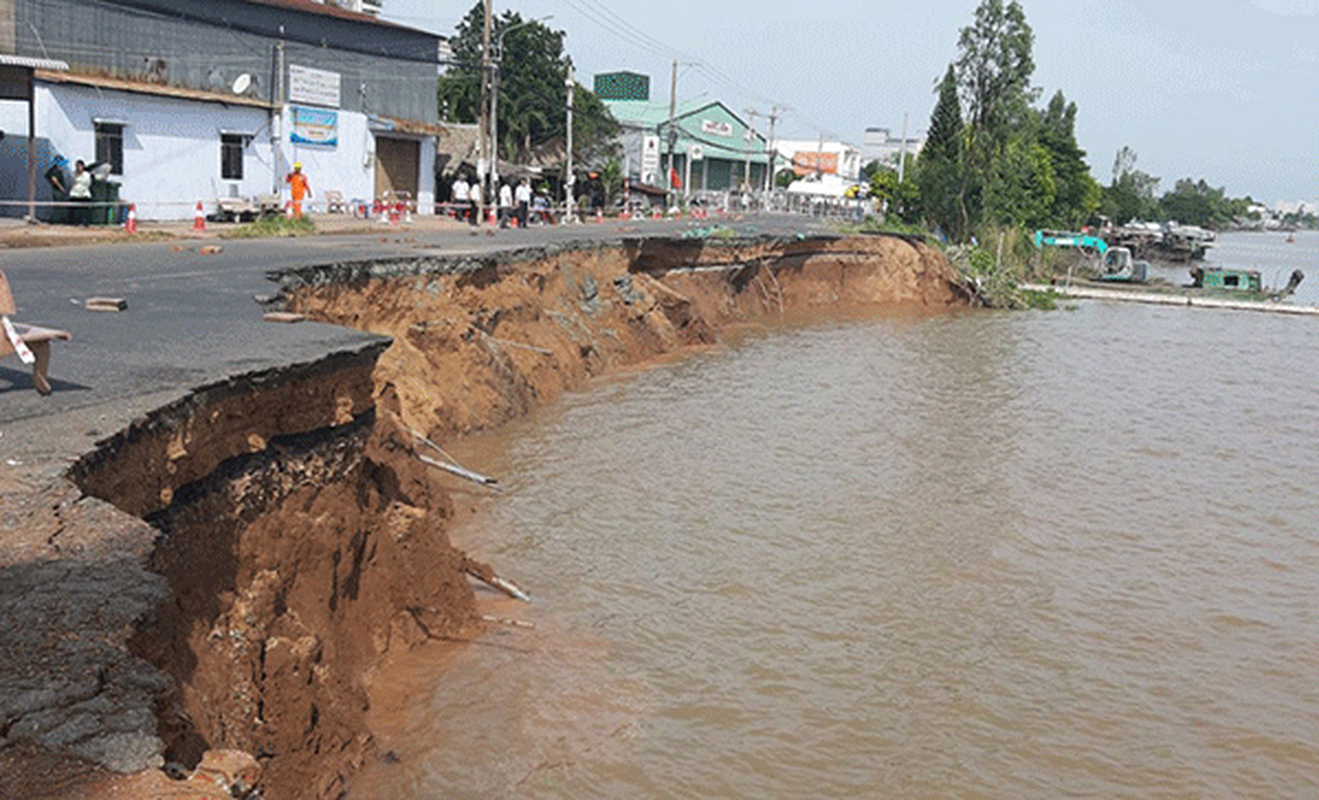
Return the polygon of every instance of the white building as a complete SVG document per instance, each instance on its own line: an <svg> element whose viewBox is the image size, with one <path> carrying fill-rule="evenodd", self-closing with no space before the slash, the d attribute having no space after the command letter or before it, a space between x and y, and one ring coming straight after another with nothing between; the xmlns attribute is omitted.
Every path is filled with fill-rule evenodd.
<svg viewBox="0 0 1319 800"><path fill-rule="evenodd" d="M874 162L896 169L898 165L900 156L904 152L913 158L918 156L925 142L926 135L922 132L905 137L892 135L891 129L882 127L873 127L865 129L861 158L863 166Z"/></svg>
<svg viewBox="0 0 1319 800"><path fill-rule="evenodd" d="M0 216L23 216L29 211L28 141L30 108L37 180L35 201L51 200L50 186L41 176L56 157L106 164L110 175L101 188L136 206L141 219L192 219L199 201L209 215L222 198L288 194L285 177L294 162L301 162L318 204L332 191L349 201L392 196L412 198L420 213L434 213L436 138L444 129L437 123L436 74L440 37L378 20L365 2L298 0L212 0L183 8L167 0L13 0L9 8L0 0L0 51L7 22L16 55L0 57L0 97L14 98L20 74L3 59L33 61L49 50L46 64L30 69L33 100L0 99ZM104 209L122 219L123 207ZM68 71L51 66L63 60ZM15 24L31 17L37 24Z"/></svg>

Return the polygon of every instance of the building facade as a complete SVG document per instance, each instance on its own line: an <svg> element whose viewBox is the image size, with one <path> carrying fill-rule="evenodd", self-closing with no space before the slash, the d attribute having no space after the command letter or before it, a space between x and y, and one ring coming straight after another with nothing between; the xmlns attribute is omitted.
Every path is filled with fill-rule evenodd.
<svg viewBox="0 0 1319 800"><path fill-rule="evenodd" d="M200 200L209 212L223 198L287 193L284 178L293 163L301 162L318 199L331 191L365 201L391 194L412 197L423 214L434 208L435 136L440 133L435 84L441 39L435 35L380 21L375 15L312 0L208 0L204 3L180 3L167 0L0 0L0 53L65 61L68 72L36 70L32 112L39 173L56 157L108 164L119 199L134 203L143 219L191 219ZM9 136L0 142L0 213L12 216L26 197L26 172L15 168L26 159L27 104L0 100L0 126ZM42 180L39 201L50 198L49 186Z"/></svg>
<svg viewBox="0 0 1319 800"><path fill-rule="evenodd" d="M767 140L721 102L687 103L676 108L671 125L668 104L643 101L605 99L604 103L622 127L621 142L626 176L632 181L648 186L669 187L686 196L699 192L739 191L743 188L758 191L764 188L768 159Z"/></svg>

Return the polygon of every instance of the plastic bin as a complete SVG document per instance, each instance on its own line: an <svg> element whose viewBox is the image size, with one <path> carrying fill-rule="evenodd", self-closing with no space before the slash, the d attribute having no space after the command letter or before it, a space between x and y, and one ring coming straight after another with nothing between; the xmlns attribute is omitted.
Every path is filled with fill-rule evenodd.
<svg viewBox="0 0 1319 800"><path fill-rule="evenodd" d="M90 211L90 220L92 225L104 225L117 224L120 211L118 205L101 205L105 203L118 203L121 184L117 182L107 181L93 181L91 190L93 206Z"/></svg>

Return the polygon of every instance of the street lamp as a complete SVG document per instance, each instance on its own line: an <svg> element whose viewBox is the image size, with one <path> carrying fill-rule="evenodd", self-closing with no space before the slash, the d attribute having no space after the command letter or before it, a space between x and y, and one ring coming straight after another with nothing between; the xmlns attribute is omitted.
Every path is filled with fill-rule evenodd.
<svg viewBox="0 0 1319 800"><path fill-rule="evenodd" d="M550 14L536 19L527 20L503 29L498 36L495 53L490 112L491 191L497 193L499 180L498 171L498 123L497 110L499 75L502 62L504 37L512 31L536 23L552 19L554 15Z"/></svg>

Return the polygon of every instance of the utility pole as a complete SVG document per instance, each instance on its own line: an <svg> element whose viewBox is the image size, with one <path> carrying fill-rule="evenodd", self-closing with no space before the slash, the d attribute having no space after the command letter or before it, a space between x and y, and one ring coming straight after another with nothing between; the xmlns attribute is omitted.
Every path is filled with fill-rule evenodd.
<svg viewBox="0 0 1319 800"><path fill-rule="evenodd" d="M272 194L279 196L282 192L280 171L281 133L281 122L283 110L284 92L283 82L284 78L284 62L285 44L283 39L285 26L279 25L279 36L272 50L272 66L270 86L271 116L272 172Z"/></svg>
<svg viewBox="0 0 1319 800"><path fill-rule="evenodd" d="M742 185L742 189L743 193L750 191L750 175L751 153L751 145L754 140L755 134L754 130L755 118L758 115L754 108L744 110L750 121L745 136L746 149L744 155L744 179Z"/></svg>
<svg viewBox="0 0 1319 800"><path fill-rule="evenodd" d="M672 65L670 102L667 138L668 142L668 167L665 179L667 188L666 195L666 202L670 208L674 205L667 199L673 194L674 159L674 149L676 145L677 133L675 126L676 110L676 88L679 62L675 59Z"/></svg>
<svg viewBox="0 0 1319 800"><path fill-rule="evenodd" d="M904 180L905 168L905 161L908 132L908 114L904 112L904 120L902 132L902 141L900 147L898 171L899 183Z"/></svg>
<svg viewBox="0 0 1319 800"><path fill-rule="evenodd" d="M770 122L770 128L768 162L768 166L766 178L766 184L767 206L768 204L768 197L774 188L774 168L777 154L775 136L775 129L776 123L779 113L779 108L774 106L769 116Z"/></svg>
<svg viewBox="0 0 1319 800"><path fill-rule="evenodd" d="M566 81L567 97L566 167L567 173L565 182L566 194L566 204L565 223L574 221L574 197L575 175L573 169L573 121L575 86L574 67L570 62Z"/></svg>
<svg viewBox="0 0 1319 800"><path fill-rule="evenodd" d="M478 172L479 199L475 210L479 224L484 223L487 197L486 178L489 165L490 112L491 46L492 9L493 0L484 0L483 4L484 8L479 119Z"/></svg>

